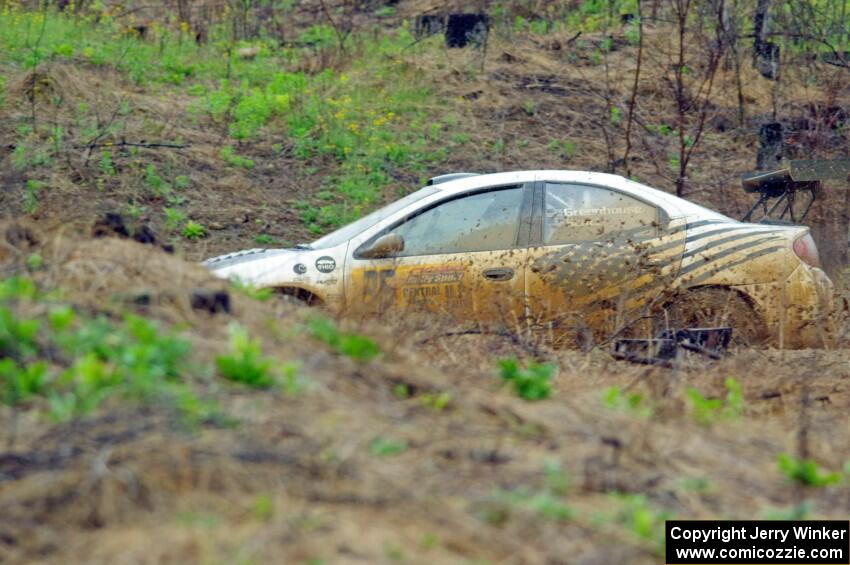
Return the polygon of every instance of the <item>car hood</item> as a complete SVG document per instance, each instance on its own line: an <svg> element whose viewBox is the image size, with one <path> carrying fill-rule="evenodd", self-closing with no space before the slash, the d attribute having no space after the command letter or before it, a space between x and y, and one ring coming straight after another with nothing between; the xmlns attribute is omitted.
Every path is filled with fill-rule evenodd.
<svg viewBox="0 0 850 565"><path fill-rule="evenodd" d="M254 249L243 250L210 258L202 262L202 265L213 270L217 270L232 266L241 263L252 261L261 261L275 257L292 256L296 255L299 251L287 249L275 249L253 248Z"/></svg>
<svg viewBox="0 0 850 565"><path fill-rule="evenodd" d="M248 249L208 259L201 264L210 269L215 276L223 278L234 279L259 287L274 287L294 285L304 288L312 288L316 285L323 285L326 289L340 282L345 250L345 245L336 248L326 249Z"/></svg>
<svg viewBox="0 0 850 565"><path fill-rule="evenodd" d="M293 268L304 254L302 250L280 249L265 249L257 248L239 251L215 257L203 261L202 265L211 270L214 275L223 278L236 279L257 286L264 286L280 282L281 275L288 272L293 276L297 276L299 271L293 272Z"/></svg>

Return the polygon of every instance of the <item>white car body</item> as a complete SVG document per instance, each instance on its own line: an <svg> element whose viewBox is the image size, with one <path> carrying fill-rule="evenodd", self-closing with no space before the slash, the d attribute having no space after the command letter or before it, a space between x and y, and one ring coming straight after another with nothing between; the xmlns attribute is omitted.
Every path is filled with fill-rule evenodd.
<svg viewBox="0 0 850 565"><path fill-rule="evenodd" d="M529 318L555 320L559 312L583 310L592 318L604 318L612 308L634 310L648 300L641 289L653 287L652 295L672 289L722 285L746 297L782 345L809 345L820 339L807 326L830 309L832 284L820 269L801 260L792 249L795 241L808 235L807 228L743 223L672 195L616 175L582 171L536 170L467 176L429 186L301 249L250 249L213 258L202 263L220 277L237 279L260 288L273 288L318 302L337 312L379 315L386 311L418 308L452 314L459 319L489 321L496 317L509 324ZM430 255L368 258L359 254L378 237L403 225L423 210L435 210L444 203L508 188L522 190L522 214L518 210L519 239L503 249L441 251ZM548 207L551 186L580 187L622 196L621 201L657 208L657 230L638 244L611 231L594 242L548 244L540 239L541 222L556 222ZM582 214L603 225L609 210L628 219L629 207L587 208ZM595 280L572 284L581 274L575 265L585 265ZM557 221L570 224L572 213L565 205ZM789 307L798 304L807 312L791 315ZM644 256L638 261L629 258L631 252ZM488 278L497 271L502 278ZM495 308L504 299L505 308Z"/></svg>

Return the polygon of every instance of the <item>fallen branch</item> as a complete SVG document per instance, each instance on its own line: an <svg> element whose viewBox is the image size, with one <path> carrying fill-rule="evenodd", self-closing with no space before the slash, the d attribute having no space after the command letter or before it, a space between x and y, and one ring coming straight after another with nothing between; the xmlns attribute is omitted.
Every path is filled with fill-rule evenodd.
<svg viewBox="0 0 850 565"><path fill-rule="evenodd" d="M127 142L125 139L117 143L108 142L104 143L93 143L88 145L89 150L101 147L130 147L153 148L167 148L182 149L188 147L188 144L164 143Z"/></svg>
<svg viewBox="0 0 850 565"><path fill-rule="evenodd" d="M441 338L468 335L490 335L508 338L514 344L522 348L531 354L538 358L543 359L547 357L541 350L532 344L526 342L513 332L505 331L469 330L447 332L432 336L427 337L419 341L418 344L422 345L430 341Z"/></svg>

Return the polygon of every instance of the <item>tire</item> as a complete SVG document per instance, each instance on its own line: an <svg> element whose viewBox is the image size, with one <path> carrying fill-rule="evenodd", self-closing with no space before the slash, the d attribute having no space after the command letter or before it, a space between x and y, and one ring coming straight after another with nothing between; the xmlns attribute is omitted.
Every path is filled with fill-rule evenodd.
<svg viewBox="0 0 850 565"><path fill-rule="evenodd" d="M732 289L717 287L706 287L685 292L671 300L652 318L655 332L668 328L675 329L706 327L723 327L727 326L732 328L731 345L742 347L757 346L763 344L768 339L768 331L762 318L753 306L743 295Z"/></svg>

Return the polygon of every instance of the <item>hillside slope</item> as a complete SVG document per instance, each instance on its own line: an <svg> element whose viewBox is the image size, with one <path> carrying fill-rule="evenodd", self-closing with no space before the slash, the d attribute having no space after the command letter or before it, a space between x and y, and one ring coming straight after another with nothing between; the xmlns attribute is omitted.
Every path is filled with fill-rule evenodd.
<svg viewBox="0 0 850 565"><path fill-rule="evenodd" d="M344 324L342 330L313 312L256 300L228 290L204 271L151 247L115 239L85 241L4 225L3 272L28 272L25 279L7 279L0 291L3 336L15 330L5 312L21 324L38 323L42 330L32 338L18 338L20 371L38 359L47 364L43 378L2 411L5 450L0 456L0 553L6 562L166 563L227 562L594 563L656 563L661 556L664 518L813 516L839 518L846 513L847 481L837 481L850 446L844 430L850 402L847 353L743 351L710 367L694 359L676 372L617 363L603 353L537 351L557 367L550 399L530 402L519 397L496 376L494 358L529 355L521 343L481 336L453 337L421 320L395 327ZM267 363L268 381L229 381L217 358L235 358L244 371ZM802 451L817 462L815 478L806 483L777 461ZM228 292L227 309L217 310L191 297ZM239 339L240 331L263 350L255 352ZM37 268L27 259L35 253L42 259ZM191 353L173 358L185 343ZM98 340L105 326L113 337Z"/></svg>

